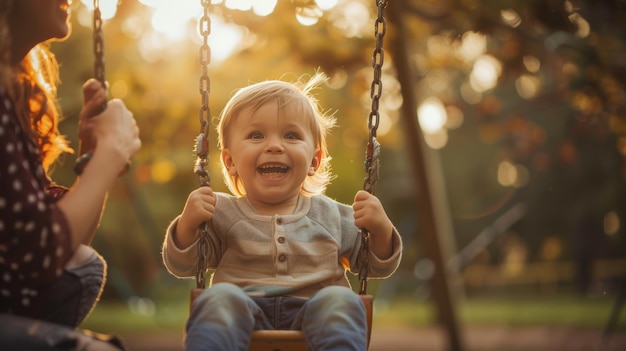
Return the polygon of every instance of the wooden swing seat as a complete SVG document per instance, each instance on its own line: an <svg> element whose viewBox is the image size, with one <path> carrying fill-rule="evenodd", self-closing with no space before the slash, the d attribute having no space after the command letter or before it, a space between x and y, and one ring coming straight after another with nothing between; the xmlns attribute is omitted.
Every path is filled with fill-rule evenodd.
<svg viewBox="0 0 626 351"><path fill-rule="evenodd" d="M305 339L303 333L297 330L256 330L252 334L248 351L307 351ZM372 327L373 301L373 295L358 295L365 306L367 323L367 344L369 348ZM190 312L196 298L202 293L203 289L194 287L191 291L190 304Z"/></svg>

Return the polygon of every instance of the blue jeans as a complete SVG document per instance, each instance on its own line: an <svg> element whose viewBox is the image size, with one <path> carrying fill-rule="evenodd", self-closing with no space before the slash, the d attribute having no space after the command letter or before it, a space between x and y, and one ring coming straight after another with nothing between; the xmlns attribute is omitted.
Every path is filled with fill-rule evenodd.
<svg viewBox="0 0 626 351"><path fill-rule="evenodd" d="M77 327L89 314L93 310L102 292L106 279L106 261L94 251L88 262L80 266L64 270L63 273L48 292L46 298L46 303L38 310L38 314L29 316L35 318L44 320L48 322L65 325L72 327Z"/></svg>
<svg viewBox="0 0 626 351"><path fill-rule="evenodd" d="M349 288L337 286L323 288L308 300L297 299L283 296L267 298L251 298L240 288L232 284L218 283L205 290L195 301L186 328L185 351L207 350L226 351L244 351L248 349L251 334L254 330L267 329L283 329L302 330L309 350L317 351L330 350L344 350L365 351L367 342L367 326L365 309L358 296Z"/></svg>
<svg viewBox="0 0 626 351"><path fill-rule="evenodd" d="M86 350L90 351L111 350L123 350L121 343L114 337L75 329L86 317L95 305L101 293L106 278L106 261L94 251L90 259L82 265L69 269L65 269L60 277L45 293L45 303L33 310L23 315L0 313L0 350L62 351Z"/></svg>

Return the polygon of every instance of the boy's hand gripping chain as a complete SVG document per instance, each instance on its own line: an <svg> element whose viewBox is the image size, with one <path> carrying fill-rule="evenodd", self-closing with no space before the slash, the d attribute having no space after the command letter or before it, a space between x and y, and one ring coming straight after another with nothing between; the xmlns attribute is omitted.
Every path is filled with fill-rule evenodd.
<svg viewBox="0 0 626 351"><path fill-rule="evenodd" d="M199 90L202 100L199 112L200 132L196 140L195 151L197 157L194 168L195 173L199 179L200 186L210 186L210 175L205 168L207 166L209 157L209 148L208 137L211 111L209 105L210 83L210 78L208 74L208 68L211 58L210 46L208 44L208 38L211 31L211 21L209 15L210 0L200 0L204 10L203 16L200 19L199 26L199 30L203 38L203 44L200 49L199 54L200 63L202 68L202 74L199 81ZM204 222L198 229L197 233L199 238L198 249L198 257L196 275L197 288L204 288L206 283L206 272L208 261L208 247L209 243L208 232L208 223Z"/></svg>
<svg viewBox="0 0 626 351"><path fill-rule="evenodd" d="M370 94L372 101L368 122L369 138L366 153L365 167L366 177L364 181L364 190L372 194L375 194L375 186L379 177L380 155L380 145L376 138L376 134L380 119L379 108L379 101L382 94L382 69L384 58L383 43L383 39L386 32L386 22L384 16L384 9L387 6L388 0L376 0L378 12L374 30L376 45L372 58L373 73L374 71ZM360 266L358 275L360 283L359 294L366 294L369 264L369 233L366 229L361 229L361 236L362 240L359 255Z"/></svg>

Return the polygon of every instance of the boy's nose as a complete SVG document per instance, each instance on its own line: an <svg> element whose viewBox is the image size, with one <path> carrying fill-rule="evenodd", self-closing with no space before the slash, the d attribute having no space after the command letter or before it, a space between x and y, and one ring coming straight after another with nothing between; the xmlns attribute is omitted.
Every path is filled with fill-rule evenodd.
<svg viewBox="0 0 626 351"><path fill-rule="evenodd" d="M280 153L284 151L284 149L281 138L271 137L269 137L267 142L265 150L270 153Z"/></svg>

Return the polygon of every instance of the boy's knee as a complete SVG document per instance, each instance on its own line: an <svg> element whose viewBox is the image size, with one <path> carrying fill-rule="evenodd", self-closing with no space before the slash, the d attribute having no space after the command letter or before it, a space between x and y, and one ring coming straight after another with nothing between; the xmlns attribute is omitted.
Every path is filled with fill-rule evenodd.
<svg viewBox="0 0 626 351"><path fill-rule="evenodd" d="M330 286L320 290L314 295L313 299L326 300L350 300L354 299L358 300L358 296L349 288L341 286Z"/></svg>
<svg viewBox="0 0 626 351"><path fill-rule="evenodd" d="M330 286L320 290L311 298L310 302L313 308L337 309L339 310L344 309L361 308L362 304L358 295L349 288L340 286Z"/></svg>
<svg viewBox="0 0 626 351"><path fill-rule="evenodd" d="M236 304L249 298L248 297L241 288L233 284L227 283L217 283L206 289L199 295L197 299L197 303L203 304L212 303L218 303L219 305L232 304Z"/></svg>
<svg viewBox="0 0 626 351"><path fill-rule="evenodd" d="M252 307L254 304L253 300L245 294L243 290L235 285L227 283L218 283L204 290L196 299L193 305L190 317L187 323L188 330L193 325L197 323L205 323L213 325L226 326L234 326L243 322L252 329L254 322Z"/></svg>

